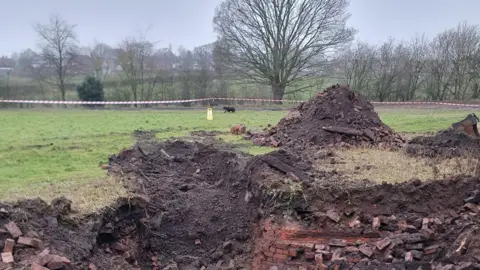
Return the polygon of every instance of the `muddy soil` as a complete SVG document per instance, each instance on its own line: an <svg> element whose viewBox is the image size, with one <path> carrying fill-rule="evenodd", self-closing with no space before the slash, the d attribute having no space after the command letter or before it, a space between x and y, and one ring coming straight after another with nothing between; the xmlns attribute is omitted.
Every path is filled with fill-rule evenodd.
<svg viewBox="0 0 480 270"><path fill-rule="evenodd" d="M420 136L412 138L409 142L406 148L407 153L413 156L419 156L433 158L445 158L468 157L480 158L480 140L471 137L462 133L458 133L448 130L441 131L432 136Z"/></svg>
<svg viewBox="0 0 480 270"><path fill-rule="evenodd" d="M404 141L401 137L381 121L372 104L364 99L361 95L351 90L346 86L335 85L321 92L315 97L294 109L274 127L258 134L251 134L247 137L253 140L255 144L266 145L291 149L301 151L313 146L321 147L330 146L346 146L369 145L390 146L397 147L402 145Z"/></svg>
<svg viewBox="0 0 480 270"><path fill-rule="evenodd" d="M54 200L51 205L39 200L27 200L14 205L0 205L0 228L10 221L14 221L25 235L43 241L41 247L28 247L17 243L13 252L15 269L28 269L46 247L51 254L67 257L70 262L64 264L62 269L154 269L252 269L253 250L258 230L253 230L261 220L273 216L279 225L294 220L304 227L323 231L364 234L375 232L392 240L407 237L406 242L397 241L387 249L389 253L375 249L370 257L358 253L362 261L347 261L350 270L355 264L362 270L360 263L404 264L409 252L415 254L415 261L430 264L438 263L451 264L468 263L475 266L480 248L477 228L479 222L480 178L456 177L444 180L425 182L414 180L399 185L377 184L368 181L352 183L339 172L322 172L313 170L309 161L286 150L281 150L255 157L196 142L172 141L162 143L141 141L134 146L110 158L109 174L118 178L132 195L128 198L121 198L114 204L99 212L85 216L77 216L71 211L70 202L65 199ZM20 239L5 230L0 230L0 244L5 245L7 238ZM427 252L427 247L436 246L442 247L435 254ZM452 246L456 250L462 242L469 243L460 248L461 252L451 255ZM412 245L408 237L417 237L422 245ZM355 252L354 248L344 247L339 252ZM375 217L381 221L378 228L374 226ZM428 231L424 227L424 219L428 219ZM329 158L327 153L315 158ZM336 263L327 258L325 264ZM355 226L349 226L356 219Z"/></svg>

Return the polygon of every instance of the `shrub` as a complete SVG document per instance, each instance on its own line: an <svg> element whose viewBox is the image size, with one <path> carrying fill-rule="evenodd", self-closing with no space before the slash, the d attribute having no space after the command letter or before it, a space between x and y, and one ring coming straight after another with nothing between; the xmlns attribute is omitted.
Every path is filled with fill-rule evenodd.
<svg viewBox="0 0 480 270"><path fill-rule="evenodd" d="M76 86L76 90L79 98L82 101L104 101L104 94L103 85L100 80L96 79L96 78L91 76L87 76L81 84ZM87 107L102 106L104 105L92 105L88 104Z"/></svg>

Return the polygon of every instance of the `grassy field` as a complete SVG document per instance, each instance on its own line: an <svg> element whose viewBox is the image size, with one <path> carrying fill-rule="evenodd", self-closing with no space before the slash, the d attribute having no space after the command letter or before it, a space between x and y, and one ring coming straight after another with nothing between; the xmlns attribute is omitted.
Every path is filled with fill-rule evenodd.
<svg viewBox="0 0 480 270"><path fill-rule="evenodd" d="M187 135L194 130L213 130L226 131L234 124L243 123L250 129L258 129L268 124L274 124L285 115L285 111L240 111L235 114L225 114L214 110L214 121L206 121L206 111L165 111L145 110L131 111L109 110L47 110L0 110L0 136L2 140L0 147L0 196L5 199L14 199L35 196L50 198L64 194L75 197L77 204L94 208L103 205L103 198L110 198L124 192L99 167L99 162L106 162L109 155L117 153L124 148L131 146L135 140L131 133L135 130L156 130L156 138L163 139ZM399 132L431 132L446 128L453 122L465 117L471 111L455 110L412 110L400 109L396 110L382 109L379 113L384 122ZM264 153L265 149L254 147L245 150L254 153ZM226 135L222 138L227 141L238 142L238 138Z"/></svg>

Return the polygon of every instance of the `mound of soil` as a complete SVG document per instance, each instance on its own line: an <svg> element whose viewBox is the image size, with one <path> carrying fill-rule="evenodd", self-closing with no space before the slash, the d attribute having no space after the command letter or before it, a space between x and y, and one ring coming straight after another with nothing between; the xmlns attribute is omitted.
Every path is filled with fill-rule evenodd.
<svg viewBox="0 0 480 270"><path fill-rule="evenodd" d="M450 158L470 156L476 158L480 158L480 140L471 137L465 134L447 130L438 132L435 136L421 136L415 137L409 141L406 150L408 154L415 156L420 156L432 158Z"/></svg>
<svg viewBox="0 0 480 270"><path fill-rule="evenodd" d="M312 145L319 146L373 145L384 146L400 146L405 142L402 138L380 120L371 103L365 100L362 96L346 87L337 85L326 89L321 93L307 102L301 104L293 110L274 127L261 134L254 134L250 136L256 144L278 147L278 146L301 150L305 149Z"/></svg>

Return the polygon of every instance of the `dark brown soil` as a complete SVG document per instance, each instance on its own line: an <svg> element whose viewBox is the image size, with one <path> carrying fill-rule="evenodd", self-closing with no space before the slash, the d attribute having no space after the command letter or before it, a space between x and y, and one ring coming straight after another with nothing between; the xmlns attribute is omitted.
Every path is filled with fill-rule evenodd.
<svg viewBox="0 0 480 270"><path fill-rule="evenodd" d="M439 219L441 224L430 225L431 232L422 240L425 246L438 244L442 246L442 252L424 256L420 261L452 263L466 262L477 263L475 257L479 251L475 228L479 221L477 210L480 199L480 178L459 177L423 183L418 180L396 185L385 184L375 185L369 181L351 183L339 173L314 171L308 162L286 150L281 150L255 157L193 142L176 141L161 143L140 141L136 146L111 157L109 173L122 180L131 197L119 199L115 204L95 214L74 218L67 199L57 199L49 205L40 200L27 200L12 206L0 205L0 227L9 221L15 221L24 233L41 239L53 254L68 257L72 262L69 269L86 269L91 262L98 269L178 269L200 269L203 265L207 269L250 269L253 255L252 245L254 241L252 230L259 221L273 214L279 223L294 219L308 228L324 231L367 233L372 231L373 217L381 217L382 223L380 230L383 237L399 238L399 221L404 220L413 225L415 233L426 233L420 229L423 218ZM15 247L15 269L27 269L41 249ZM449 260L445 255L462 231L472 230L472 239L459 256ZM406 251L410 249L405 243L391 248L393 258L402 265ZM376 252L367 262L391 263L392 258ZM327 216L332 209L339 214L340 220L336 223ZM357 216L361 224L350 229L348 221ZM465 199L473 195L472 206L464 207ZM0 234L0 240L10 237L8 233Z"/></svg>
<svg viewBox="0 0 480 270"><path fill-rule="evenodd" d="M448 130L439 132L433 136L421 136L415 137L411 140L409 142L406 149L407 153L414 156L420 156L432 158L450 158L470 156L476 158L480 157L480 139L475 139L463 133L458 133Z"/></svg>
<svg viewBox="0 0 480 270"><path fill-rule="evenodd" d="M250 136L256 144L300 150L306 149L310 146L351 146L362 145L401 146L405 142L401 137L381 121L372 104L364 99L361 95L344 86L332 86L307 102L301 104L293 110L274 127L259 134L254 134Z"/></svg>

